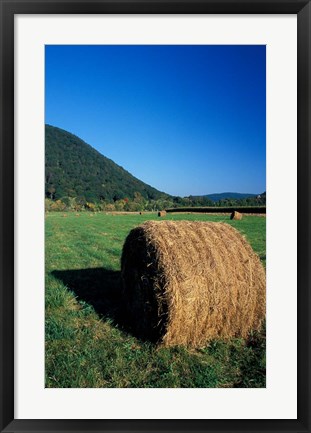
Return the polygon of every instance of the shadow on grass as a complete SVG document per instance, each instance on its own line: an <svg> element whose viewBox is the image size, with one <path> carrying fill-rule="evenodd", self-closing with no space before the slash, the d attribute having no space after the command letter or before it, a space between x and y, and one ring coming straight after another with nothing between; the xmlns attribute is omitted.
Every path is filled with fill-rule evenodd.
<svg viewBox="0 0 311 433"><path fill-rule="evenodd" d="M112 320L117 327L130 334L131 332L126 312L126 307L122 293L121 272L102 268L88 268L90 269L68 270L56 270L52 272L52 275L63 282L69 290L73 292L77 299L91 305L100 317Z"/></svg>

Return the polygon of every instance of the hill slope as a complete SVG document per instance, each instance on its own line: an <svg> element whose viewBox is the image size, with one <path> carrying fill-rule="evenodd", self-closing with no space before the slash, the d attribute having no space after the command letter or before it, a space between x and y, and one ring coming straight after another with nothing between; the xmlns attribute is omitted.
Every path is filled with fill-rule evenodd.
<svg viewBox="0 0 311 433"><path fill-rule="evenodd" d="M140 194L147 199L156 199L169 196L161 192L137 179L128 172L101 154L78 137L62 129L48 125L46 125L45 132L45 194L47 198L59 199L65 197L80 197L92 202L98 201L102 199L111 200L116 200L122 198L133 198L135 192Z"/></svg>

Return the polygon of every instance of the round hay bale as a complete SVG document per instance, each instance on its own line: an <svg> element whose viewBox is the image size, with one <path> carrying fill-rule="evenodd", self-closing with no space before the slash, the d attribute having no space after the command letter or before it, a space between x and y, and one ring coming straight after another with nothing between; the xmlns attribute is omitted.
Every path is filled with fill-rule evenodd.
<svg viewBox="0 0 311 433"><path fill-rule="evenodd" d="M132 328L138 337L167 345L181 345L200 347L215 338L246 337L250 330L260 329L265 313L265 271L258 257L244 238L236 229L225 223L195 222L185 221L174 222L169 221L148 221L131 231L125 241L122 253L121 264L124 295L127 306L128 318Z"/></svg>
<svg viewBox="0 0 311 433"><path fill-rule="evenodd" d="M231 219L236 220L241 220L243 215L241 215L243 214L236 211L233 211L231 214L230 219L233 220Z"/></svg>
<svg viewBox="0 0 311 433"><path fill-rule="evenodd" d="M163 211L159 211L158 213L158 217L162 217L166 216L166 212L164 209Z"/></svg>

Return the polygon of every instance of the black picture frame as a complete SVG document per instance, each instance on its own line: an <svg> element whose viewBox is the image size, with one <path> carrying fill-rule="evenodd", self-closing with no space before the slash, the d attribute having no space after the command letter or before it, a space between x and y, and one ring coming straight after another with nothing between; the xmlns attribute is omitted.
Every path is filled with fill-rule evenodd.
<svg viewBox="0 0 311 433"><path fill-rule="evenodd" d="M176 0L153 1L139 0L119 0L111 1L99 0L85 1L69 0L65 1L57 0L48 1L36 0L0 0L1 62L1 88L0 95L1 103L0 132L1 136L0 149L1 172L0 183L0 256L1 264L0 287L1 291L0 314L1 327L0 414L0 422L1 432L122 432L149 431L166 433L172 431L188 432L192 431L221 432L282 432L286 431L311 432L310 423L310 275L309 261L310 257L310 200L311 124L310 120L311 92L311 1L293 0L260 0L254 1L216 0L212 1L206 0L186 1ZM134 14L182 14L186 13L195 14L211 13L224 14L297 14L298 28L298 204L298 382L298 420L219 420L215 419L203 420L46 420L34 419L30 420L14 419L14 14L105 14L117 13Z"/></svg>

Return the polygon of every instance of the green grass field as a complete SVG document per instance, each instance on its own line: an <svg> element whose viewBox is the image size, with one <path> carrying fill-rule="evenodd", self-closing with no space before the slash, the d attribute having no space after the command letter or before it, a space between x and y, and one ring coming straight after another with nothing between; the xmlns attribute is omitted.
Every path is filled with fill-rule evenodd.
<svg viewBox="0 0 311 433"><path fill-rule="evenodd" d="M229 342L215 341L206 346L196 350L178 347L172 348L162 348L138 340L127 331L122 315L122 300L120 296L120 260L123 242L129 231L147 219L160 219L154 214L140 215L136 214L120 215L83 212L78 216L74 213L48 213L46 217L46 284L45 289L46 313L46 386L66 388L96 387L168 388L195 387L265 387L266 368L265 353L265 330L251 335L247 341L236 339ZM227 215L183 214L169 215L165 219L176 220L223 221L233 225L244 234L265 265L265 218L257 216L244 216L241 221L230 221Z"/></svg>

